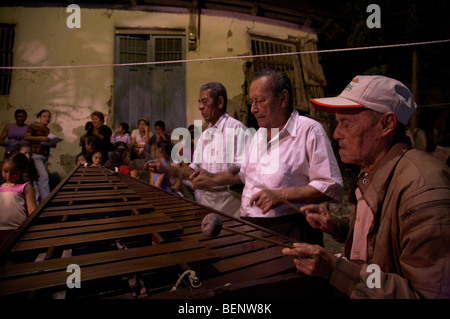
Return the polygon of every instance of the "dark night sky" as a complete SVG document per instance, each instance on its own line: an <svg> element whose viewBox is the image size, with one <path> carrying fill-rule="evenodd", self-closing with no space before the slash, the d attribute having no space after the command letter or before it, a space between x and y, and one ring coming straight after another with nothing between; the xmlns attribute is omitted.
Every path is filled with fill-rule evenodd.
<svg viewBox="0 0 450 319"><path fill-rule="evenodd" d="M433 128L438 119L450 119L450 42L439 44L336 53L329 53L319 54L328 84L326 95L331 96L338 95L353 77L360 74L380 74L395 78L401 81L411 88L412 76L412 61L413 51L416 50L418 58L417 73L418 82L416 102L418 106L417 119L417 126L425 130L429 140L433 140ZM342 33L330 40L323 36L319 36L318 50L371 46L375 46L450 39L450 26L447 19L450 14L450 1L442 0L431 0L427 1L411 0L386 1L374 0L348 0L344 1L318 0L313 3L334 14L336 23L343 29ZM372 3L379 4L381 11L381 28L369 29L366 24L366 20L371 13L366 12L367 6ZM450 125L445 124L444 135L449 136ZM434 145L429 143L430 150L434 149Z"/></svg>
<svg viewBox="0 0 450 319"><path fill-rule="evenodd" d="M450 39L450 27L447 22L450 11L450 1L419 1L415 0L381 1L357 1L353 0L341 1L320 0L313 2L335 15L335 21L343 28L343 32L337 37L331 40L321 37L319 43L319 49L345 48L363 46L370 46ZM442 103L450 103L450 43L421 46L383 49L327 54L321 54L321 63L324 68L329 87L329 94L338 94L354 75L366 73L377 73L396 78L406 84L411 83L412 71L412 50L417 50L419 61L418 75L419 79L419 105ZM365 12L369 3L377 3L381 10L381 29L369 29L366 24L366 19L371 13ZM443 91L441 97L436 91ZM430 89L435 94L430 94Z"/></svg>

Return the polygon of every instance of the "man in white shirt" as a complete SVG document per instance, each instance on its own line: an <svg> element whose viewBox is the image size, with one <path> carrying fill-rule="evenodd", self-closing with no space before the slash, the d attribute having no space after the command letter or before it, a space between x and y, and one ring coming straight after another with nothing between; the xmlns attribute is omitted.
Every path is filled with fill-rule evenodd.
<svg viewBox="0 0 450 319"><path fill-rule="evenodd" d="M226 113L227 103L227 93L223 85L217 82L212 82L204 85L200 88L199 109L204 120L209 123L206 130L203 131L196 145L194 155L194 161L188 166L194 171L205 170L211 173L216 173L226 171L234 164L238 161L238 145L243 142L241 138L243 133L247 130L246 126ZM222 186L202 190L201 203L205 205L239 218L240 206L241 202L240 195L232 190L227 186Z"/></svg>
<svg viewBox="0 0 450 319"><path fill-rule="evenodd" d="M299 208L303 204L327 201L342 201L343 183L340 171L329 140L321 124L311 119L299 115L292 105L292 88L290 80L284 72L274 69L266 69L256 74L250 87L249 97L252 104L251 111L255 116L260 127L252 139L248 156L241 166L239 174L235 174L231 171L215 174L199 171L192 175L194 187L211 187L215 185L226 185L245 182L241 205L241 217L254 223L287 235L295 239L315 244L323 244L322 232L311 228L298 209L294 209L292 203Z"/></svg>
<svg viewBox="0 0 450 319"><path fill-rule="evenodd" d="M244 135L247 129L246 126L226 113L227 105L227 93L225 88L221 83L215 82L211 82L201 86L199 98L199 109L204 120L208 125L196 143L193 161L189 166L181 167L177 167L171 166L165 173L186 179L195 171L204 170L211 173L215 173L226 171L235 164L236 164L240 157L239 152L246 150ZM201 190L200 196L195 196L200 203L239 218L241 199L240 194L232 190L229 186L225 186L213 187ZM148 161L146 166L163 172L165 168L154 161Z"/></svg>

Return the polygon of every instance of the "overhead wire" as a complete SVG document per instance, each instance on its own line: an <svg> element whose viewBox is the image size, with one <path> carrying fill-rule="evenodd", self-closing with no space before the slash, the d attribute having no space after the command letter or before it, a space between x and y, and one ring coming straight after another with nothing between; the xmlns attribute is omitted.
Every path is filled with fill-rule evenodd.
<svg viewBox="0 0 450 319"><path fill-rule="evenodd" d="M390 48L394 48L412 46L418 46L445 43L449 43L450 39L445 39L441 40L404 43L373 46L369 46L346 48L321 50L303 51L291 52L275 53L251 55L244 55L221 57L216 57L192 59L188 59L165 61L156 61L128 63L98 64L76 65L38 66L0 66L0 69L11 70L61 69L75 69L86 68L109 67L118 67L148 65L152 65L176 63L188 63L195 62L216 61L227 60L244 59L264 57L281 56L312 54L321 54L353 51L368 50Z"/></svg>

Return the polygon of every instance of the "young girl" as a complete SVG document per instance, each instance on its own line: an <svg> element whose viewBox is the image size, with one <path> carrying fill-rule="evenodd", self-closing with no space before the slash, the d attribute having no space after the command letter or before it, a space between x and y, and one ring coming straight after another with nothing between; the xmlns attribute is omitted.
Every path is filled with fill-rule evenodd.
<svg viewBox="0 0 450 319"><path fill-rule="evenodd" d="M137 166L134 161L131 160L131 155L129 150L125 149L122 153L121 160L121 166L119 166L119 170L120 172L122 168L123 169L131 176L135 178L138 178L138 170Z"/></svg>
<svg viewBox="0 0 450 319"><path fill-rule="evenodd" d="M8 238L21 223L33 212L36 207L35 192L32 184L24 180L23 175L27 171L28 163L27 157L23 154L18 152L14 152L3 160L2 167L2 176L5 181L0 187L0 244L8 239Z"/></svg>
<svg viewBox="0 0 450 319"><path fill-rule="evenodd" d="M23 154L27 157L28 163L27 171L24 175L24 179L29 182L33 183L33 187L34 187L36 192L37 182L39 175L35 166L34 160L31 158L32 154L30 145L25 143L20 143L22 144L18 144L18 146L15 150Z"/></svg>
<svg viewBox="0 0 450 319"><path fill-rule="evenodd" d="M76 160L75 161L77 165L87 165L88 163L88 162L84 153L80 153L76 156Z"/></svg>
<svg viewBox="0 0 450 319"><path fill-rule="evenodd" d="M171 164L171 157L170 157L172 146L169 141L159 141L156 145L156 149L155 153L157 159L161 160L162 164L168 168ZM170 187L171 184L169 175L151 172L150 177L150 181L152 185L159 187L168 191L172 191Z"/></svg>
<svg viewBox="0 0 450 319"><path fill-rule="evenodd" d="M111 170L116 170L123 173L131 176L138 179L138 170L137 166L134 161L130 160L130 153L128 149L124 147L118 147L111 155L111 159L105 163L105 167Z"/></svg>
<svg viewBox="0 0 450 319"><path fill-rule="evenodd" d="M131 142L131 138L129 130L129 125L126 123L120 123L119 126L116 131L112 134L111 139L110 139L112 144L114 145L118 142L122 142L126 143L127 147L129 146Z"/></svg>
<svg viewBox="0 0 450 319"><path fill-rule="evenodd" d="M100 151L95 151L92 155L91 160L92 166L103 166L104 162L104 157L102 152Z"/></svg>

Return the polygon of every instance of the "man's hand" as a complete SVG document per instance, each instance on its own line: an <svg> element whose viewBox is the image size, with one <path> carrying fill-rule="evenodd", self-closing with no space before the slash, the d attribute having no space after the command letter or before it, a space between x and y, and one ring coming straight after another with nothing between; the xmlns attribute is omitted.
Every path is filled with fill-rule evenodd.
<svg viewBox="0 0 450 319"><path fill-rule="evenodd" d="M213 180L215 175L203 169L201 169L192 173L189 178L192 182L194 190L195 189L201 189L210 188L216 186L216 184Z"/></svg>
<svg viewBox="0 0 450 319"><path fill-rule="evenodd" d="M168 173L168 167L162 165L160 160L154 159L156 160L151 160L147 161L144 165L144 169L148 170L155 173L165 174Z"/></svg>
<svg viewBox="0 0 450 319"><path fill-rule="evenodd" d="M316 245L312 245L304 243L294 243L294 249L286 248L282 250L283 254L294 257L294 263L297 269L298 270L310 276L319 277L319 278L330 279L337 257L320 246Z"/></svg>
<svg viewBox="0 0 450 319"><path fill-rule="evenodd" d="M308 222L313 228L319 229L327 233L331 233L335 231L338 227L338 223L335 217L329 212L328 207L324 204L320 204L318 205L308 205L300 207L300 211L305 214Z"/></svg>
<svg viewBox="0 0 450 319"><path fill-rule="evenodd" d="M262 190L255 194L254 194L250 200L250 205L255 205L262 209L262 214L266 213L271 209L278 206L284 202L281 192L283 190Z"/></svg>

